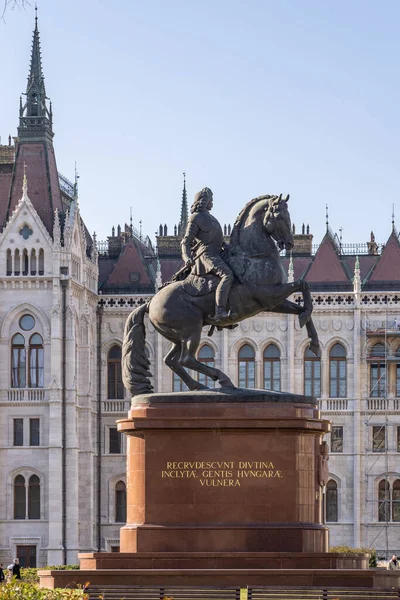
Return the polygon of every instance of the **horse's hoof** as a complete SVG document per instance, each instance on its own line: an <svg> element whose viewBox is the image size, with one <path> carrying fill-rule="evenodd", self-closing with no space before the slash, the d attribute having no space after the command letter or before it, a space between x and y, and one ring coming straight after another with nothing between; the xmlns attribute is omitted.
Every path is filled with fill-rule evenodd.
<svg viewBox="0 0 400 600"><path fill-rule="evenodd" d="M197 391L208 390L211 389L205 385L201 384L202 383L197 383L195 386L191 387L192 392L193 391Z"/></svg>
<svg viewBox="0 0 400 600"><path fill-rule="evenodd" d="M299 320L300 328L304 327L309 321L311 317L311 315L307 310L299 315Z"/></svg>
<svg viewBox="0 0 400 600"><path fill-rule="evenodd" d="M309 349L315 356L319 357L321 354L321 352L319 344L315 343L310 343L309 348Z"/></svg>
<svg viewBox="0 0 400 600"><path fill-rule="evenodd" d="M234 384L232 382L227 376L222 376L224 377L220 377L218 381L221 387L228 388L235 388Z"/></svg>

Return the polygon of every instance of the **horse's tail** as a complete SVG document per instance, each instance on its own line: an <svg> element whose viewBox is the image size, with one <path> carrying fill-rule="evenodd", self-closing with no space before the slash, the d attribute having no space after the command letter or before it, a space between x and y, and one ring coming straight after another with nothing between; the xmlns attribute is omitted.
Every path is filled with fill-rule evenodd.
<svg viewBox="0 0 400 600"><path fill-rule="evenodd" d="M145 339L146 335L144 322L144 318L149 308L149 302L137 308L130 313L125 325L121 364L122 366L122 377L124 385L133 396L144 393L152 393L153 387L150 381L151 373L149 369L150 364L145 347Z"/></svg>

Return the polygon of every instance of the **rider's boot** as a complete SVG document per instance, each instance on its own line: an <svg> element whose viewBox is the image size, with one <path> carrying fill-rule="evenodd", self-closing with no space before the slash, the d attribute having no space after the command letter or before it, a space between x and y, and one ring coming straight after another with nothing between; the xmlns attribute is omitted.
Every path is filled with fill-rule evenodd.
<svg viewBox="0 0 400 600"><path fill-rule="evenodd" d="M218 322L229 319L230 315L230 311L228 311L223 307L216 305L216 310L214 315L210 315L210 317L213 321Z"/></svg>
<svg viewBox="0 0 400 600"><path fill-rule="evenodd" d="M236 318L236 315L231 312L232 311L227 311L224 307L216 305L216 311L214 315L210 315L210 318L217 323L231 318Z"/></svg>

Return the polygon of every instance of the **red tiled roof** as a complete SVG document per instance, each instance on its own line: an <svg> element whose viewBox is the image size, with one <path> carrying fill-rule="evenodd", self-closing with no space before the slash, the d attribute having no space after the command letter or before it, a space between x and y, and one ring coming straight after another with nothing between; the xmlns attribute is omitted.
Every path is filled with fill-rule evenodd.
<svg viewBox="0 0 400 600"><path fill-rule="evenodd" d="M98 263L99 267L99 286L107 281L110 274L115 266L118 259L116 258L111 258L104 256L100 255Z"/></svg>
<svg viewBox="0 0 400 600"><path fill-rule="evenodd" d="M131 239L123 249L115 264L114 268L109 275L107 281L107 285L113 285L124 284L132 282L131 273L135 273L139 275L138 284L149 284L153 283L146 268L144 259L135 243L134 239Z"/></svg>
<svg viewBox="0 0 400 600"><path fill-rule="evenodd" d="M165 283L170 280L175 273L184 265L182 259L161 259L160 261L161 271L162 283Z"/></svg>
<svg viewBox="0 0 400 600"><path fill-rule="evenodd" d="M0 171L0 229L5 223L8 203L11 184L12 178L12 172L4 172ZM22 196L22 189L21 194Z"/></svg>
<svg viewBox="0 0 400 600"><path fill-rule="evenodd" d="M335 249L334 244L328 232L324 237L311 265L306 274L305 279L310 283L349 283L349 278L346 273Z"/></svg>
<svg viewBox="0 0 400 600"><path fill-rule="evenodd" d="M400 244L396 232L393 231L378 260L375 267L372 272L371 276L369 277L369 281L374 282L382 281L395 282L400 282Z"/></svg>
<svg viewBox="0 0 400 600"><path fill-rule="evenodd" d="M8 213L7 217L9 218L21 198L24 172L24 165L26 165L26 172L28 188L28 195L45 226L50 234L52 234L54 218L54 211L56 208L61 212L63 210L56 163L54 149L45 143L38 142L36 143L21 143L17 145L17 155L15 164L11 194L11 198L8 207Z"/></svg>
<svg viewBox="0 0 400 600"><path fill-rule="evenodd" d="M379 255L359 255L360 277L363 282L379 258ZM342 259L347 263L347 267L353 278L354 273L356 258L356 256L346 256Z"/></svg>

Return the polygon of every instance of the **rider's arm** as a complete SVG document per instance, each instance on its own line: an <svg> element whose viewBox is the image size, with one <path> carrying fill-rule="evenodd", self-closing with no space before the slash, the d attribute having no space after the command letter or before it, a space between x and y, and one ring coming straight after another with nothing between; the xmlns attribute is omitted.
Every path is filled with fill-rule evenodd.
<svg viewBox="0 0 400 600"><path fill-rule="evenodd" d="M199 231L199 227L196 221L196 214L190 216L184 237L183 238L181 243L182 253L182 257L184 262L190 261L193 259L191 249L193 243Z"/></svg>

